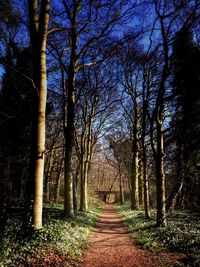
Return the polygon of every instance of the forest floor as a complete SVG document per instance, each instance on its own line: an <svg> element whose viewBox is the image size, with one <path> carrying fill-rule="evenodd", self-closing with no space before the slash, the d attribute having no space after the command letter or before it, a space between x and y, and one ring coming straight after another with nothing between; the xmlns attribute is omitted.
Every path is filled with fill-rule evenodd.
<svg viewBox="0 0 200 267"><path fill-rule="evenodd" d="M156 252L149 252L145 250L138 247L136 242L130 236L128 232L123 225L123 218L118 215L113 205L111 204L105 204L104 209L96 224L96 225L93 229L94 234L90 241L89 245L85 252L81 263L80 264L81 267L139 267L148 267L163 266L167 267L178 266L185 266L183 262L186 256L182 253Z"/></svg>

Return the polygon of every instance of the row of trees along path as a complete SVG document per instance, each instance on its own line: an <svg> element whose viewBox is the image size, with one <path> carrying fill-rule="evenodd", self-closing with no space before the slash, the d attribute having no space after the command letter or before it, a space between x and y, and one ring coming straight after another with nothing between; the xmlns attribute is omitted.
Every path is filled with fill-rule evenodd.
<svg viewBox="0 0 200 267"><path fill-rule="evenodd" d="M33 226L37 230L42 228L43 216L43 204L63 200L65 217L73 217L77 208L78 191L80 194L80 211L88 211L88 180L92 181L89 170L97 151L102 159L109 149L113 150L109 164L117 170L120 181L121 193L124 178L131 192L131 209L138 209L143 189L145 216L150 217L148 208L150 203L157 206L157 225L166 225L166 211L172 208L189 208L198 207L199 199L200 167L199 100L199 63L200 55L198 31L200 0L176 1L172 0L136 1L117 0L109 1L75 1L29 0L26 11L20 9L15 0L0 0L0 40L2 44L0 51L0 83L0 185L4 194L2 203L9 207L24 204L24 218L29 221L33 202ZM138 186L143 178L142 187ZM127 147L122 152L123 145ZM112 164L113 158L116 163ZM47 89L47 78L49 82Z"/></svg>
<svg viewBox="0 0 200 267"><path fill-rule="evenodd" d="M174 262L184 257L184 254L163 253L159 255L157 254L148 252L139 248L134 241L130 238L128 233L123 226L123 218L119 217L116 212L114 206L111 204L105 204L104 210L93 229L94 234L86 251L84 255L83 260L80 266L83 267L127 267L135 267L140 267L170 266L174 266Z"/></svg>

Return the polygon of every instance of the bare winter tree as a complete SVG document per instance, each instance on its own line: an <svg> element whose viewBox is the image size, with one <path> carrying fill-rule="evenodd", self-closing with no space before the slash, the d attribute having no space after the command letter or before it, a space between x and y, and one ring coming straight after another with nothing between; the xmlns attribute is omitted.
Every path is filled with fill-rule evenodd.
<svg viewBox="0 0 200 267"><path fill-rule="evenodd" d="M109 124L109 119L112 115L114 109L118 101L118 94L116 93L115 86L116 83L112 74L109 67L110 66L108 62L102 62L95 66L83 71L84 83L84 88L80 95L78 107L79 112L77 112L78 116L76 120L77 121L76 128L76 146L81 168L81 178L80 201L80 210L87 210L88 206L87 188L89 167L98 139L103 136L109 126L104 124Z"/></svg>
<svg viewBox="0 0 200 267"><path fill-rule="evenodd" d="M80 68L87 67L96 64L102 60L107 52L105 47L109 47L108 42L109 38L105 38L110 32L113 27L117 23L132 10L133 6L130 7L126 6L127 1L122 0L105 2L104 4L94 1L68 1L62 0L62 11L57 13L61 14L53 24L59 25L59 27L54 28L54 42L58 40L58 33L65 32L66 37L63 38L63 42L58 41L59 45L59 54L66 79L65 89L66 91L66 117L65 115L66 120L64 133L65 139L65 203L64 208L66 216L73 216L74 212L73 207L73 194L72 185L73 181L72 176L72 153L74 144L75 102L78 101L79 94L76 89L76 81ZM104 49L96 44L104 38ZM53 54L55 45L51 44ZM93 50L97 52L91 54L89 51ZM61 21L62 18L66 18L65 19Z"/></svg>

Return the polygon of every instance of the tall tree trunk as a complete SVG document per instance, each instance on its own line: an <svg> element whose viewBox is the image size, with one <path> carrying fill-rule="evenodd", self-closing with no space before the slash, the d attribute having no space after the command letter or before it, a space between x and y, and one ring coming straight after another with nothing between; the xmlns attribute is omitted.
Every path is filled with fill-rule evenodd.
<svg viewBox="0 0 200 267"><path fill-rule="evenodd" d="M134 101L135 118L134 127L134 131L133 150L133 155L132 170L133 172L131 182L131 188L132 192L131 196L131 208L134 209L138 209L139 207L139 186L138 182L139 174L139 124L138 126L139 121L139 117L137 103L135 98Z"/></svg>
<svg viewBox="0 0 200 267"><path fill-rule="evenodd" d="M47 90L46 79L46 60L45 47L44 47L41 52L41 80L39 94L39 103L37 131L36 157L35 172L35 188L34 209L33 217L34 219L34 225L36 229L38 229L42 228L42 218L43 196L43 186L44 164L45 142L45 128L46 124L45 120L46 108L46 94Z"/></svg>
<svg viewBox="0 0 200 267"><path fill-rule="evenodd" d="M73 217L74 215L73 198L73 184L72 163L72 155L74 143L74 136L75 132L74 130L75 110L74 112L75 104L75 97L74 93L75 89L75 66L74 57L72 57L71 62L71 66L69 71L69 75L67 91L68 92L67 111L67 126L65 129L65 152L64 171L65 169L64 180L65 184L64 185L64 211L66 216L69 217Z"/></svg>
<svg viewBox="0 0 200 267"><path fill-rule="evenodd" d="M77 48L78 39L77 28L77 16L80 8L80 4L76 3L74 7L73 14L70 15L71 25L71 35L70 33L71 41L71 47L70 64L68 72L67 96L67 125L65 128L65 155L64 168L65 172L64 177L64 212L67 217L74 217L73 196L73 184L72 161L72 154L74 145L75 131L74 125L75 119L75 84L77 68L78 63ZM67 4L63 2L65 7L68 9Z"/></svg>
<svg viewBox="0 0 200 267"><path fill-rule="evenodd" d="M34 63L34 80L36 88L38 92L38 103L36 133L36 139L34 172L35 190L34 200L33 217L33 223L36 230L42 228L42 218L43 196L43 186L44 164L45 142L45 130L46 104L47 86L46 63L46 54L47 34L49 18L50 0L42 0L41 5L40 14L38 14L38 0L29 0L29 8L30 28L30 32L33 51L33 55L35 56Z"/></svg>
<svg viewBox="0 0 200 267"><path fill-rule="evenodd" d="M143 174L143 196L144 204L145 216L148 220L150 218L149 203L149 183L147 175L147 159L146 148L147 148L145 140L146 134L146 125L148 109L148 101L150 89L148 71L147 73L146 68L144 65L143 80L143 87L142 91L143 105L142 125L142 138L141 136L142 142L142 154ZM147 84L146 82L147 79Z"/></svg>
<svg viewBox="0 0 200 267"><path fill-rule="evenodd" d="M92 132L93 122L95 115L95 111L97 102L95 101L91 103L92 105L91 113L89 113L88 118L88 122L86 118L83 119L86 121L85 126L82 133L81 146L81 182L80 201L80 210L83 211L87 211L88 207L88 184L89 166L94 150L95 145L94 136ZM87 104L85 108L87 112Z"/></svg>

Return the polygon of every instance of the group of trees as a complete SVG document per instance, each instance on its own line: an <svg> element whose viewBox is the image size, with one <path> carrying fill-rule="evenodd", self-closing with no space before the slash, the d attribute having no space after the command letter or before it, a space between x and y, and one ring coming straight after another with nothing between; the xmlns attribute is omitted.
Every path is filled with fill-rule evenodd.
<svg viewBox="0 0 200 267"><path fill-rule="evenodd" d="M88 209L88 180L95 186L101 174L97 174L90 179L90 171L95 168L92 160L94 155L101 154L111 166L117 170L107 189L112 189L112 185L119 177L119 188L122 202L124 201L123 184L129 184L131 208L137 209L144 204L146 218L150 217L149 208L151 187L156 187L157 225L166 224L166 209L184 206L190 199L190 190L199 184L199 132L200 118L198 114L200 95L199 90L200 82L199 78L200 72L198 61L200 57L198 27L200 6L198 0L174 1L131 1L119 0L107 1L63 0L59 2L50 0L37 1L29 0L25 11L21 10L14 1L1 1L0 2L5 11L0 13L1 63L3 67L0 94L0 182L4 192L4 199L7 206L23 202L26 216L33 202L33 222L36 229L42 228L42 209L44 201L63 201L65 215L72 217L78 208L78 203L80 199L80 210L84 211ZM168 180L164 179L167 173Z"/></svg>

